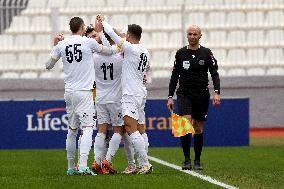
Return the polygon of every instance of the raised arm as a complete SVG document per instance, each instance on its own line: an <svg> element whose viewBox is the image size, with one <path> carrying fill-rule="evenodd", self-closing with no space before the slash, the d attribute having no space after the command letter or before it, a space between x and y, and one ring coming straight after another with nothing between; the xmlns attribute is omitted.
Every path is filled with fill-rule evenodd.
<svg viewBox="0 0 284 189"><path fill-rule="evenodd" d="M123 48L126 43L125 42L121 37L117 35L113 29L106 21L102 21L103 26L105 31L117 45L119 48Z"/></svg>

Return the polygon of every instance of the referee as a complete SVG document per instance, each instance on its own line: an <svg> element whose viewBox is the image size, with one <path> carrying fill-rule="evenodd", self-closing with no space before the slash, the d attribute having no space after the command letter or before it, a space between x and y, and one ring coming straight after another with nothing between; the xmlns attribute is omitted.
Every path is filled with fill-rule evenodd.
<svg viewBox="0 0 284 189"><path fill-rule="evenodd" d="M169 85L169 90L167 106L169 111L173 111L174 105L173 96L175 92L178 81L179 83L179 87L176 92L177 96L178 109L179 115L183 116L192 121L193 126L195 130L194 139L194 144L195 158L193 168L196 170L201 170L203 169L201 165L200 160L203 144L203 128L207 117L210 95L208 88L208 69L210 73L213 81L214 88L214 92L212 100L213 106L218 106L220 103L220 81L218 71L217 73L218 67L217 62L210 49L204 47L199 44L199 41L202 35L201 30L198 26L193 25L188 28L187 33L188 45L178 50L175 56L175 60ZM182 166L183 171L192 169L190 155L191 133L181 137L181 143L185 159Z"/></svg>

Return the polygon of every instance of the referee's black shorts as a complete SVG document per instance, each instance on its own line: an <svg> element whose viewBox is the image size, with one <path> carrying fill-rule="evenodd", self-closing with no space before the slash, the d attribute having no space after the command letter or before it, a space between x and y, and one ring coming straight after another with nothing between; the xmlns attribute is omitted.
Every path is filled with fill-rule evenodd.
<svg viewBox="0 0 284 189"><path fill-rule="evenodd" d="M208 110L210 97L210 94L208 89L191 89L185 92L177 92L177 99L179 115L183 116L184 115L191 115L193 119L202 121L206 121L207 117Z"/></svg>

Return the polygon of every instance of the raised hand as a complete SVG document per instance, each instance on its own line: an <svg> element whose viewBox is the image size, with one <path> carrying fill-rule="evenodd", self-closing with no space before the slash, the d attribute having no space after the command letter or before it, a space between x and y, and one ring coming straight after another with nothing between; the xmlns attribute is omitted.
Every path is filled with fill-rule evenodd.
<svg viewBox="0 0 284 189"><path fill-rule="evenodd" d="M64 40L64 35L65 34L62 33L58 34L54 37L53 42L54 42L54 46L56 46L59 42L60 41Z"/></svg>

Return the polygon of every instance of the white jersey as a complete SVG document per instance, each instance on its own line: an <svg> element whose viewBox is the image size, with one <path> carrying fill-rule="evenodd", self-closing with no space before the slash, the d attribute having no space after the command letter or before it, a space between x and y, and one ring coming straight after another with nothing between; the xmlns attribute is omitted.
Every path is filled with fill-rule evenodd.
<svg viewBox="0 0 284 189"><path fill-rule="evenodd" d="M143 80L144 76L146 73L146 69L149 67L150 57L148 50L141 44L132 44L126 41L123 45L124 53L124 59L122 73L122 90L123 95L129 95L146 97L147 95L147 91L145 85L143 84Z"/></svg>
<svg viewBox="0 0 284 189"><path fill-rule="evenodd" d="M103 49L101 45L98 44L96 40L89 38L83 37L79 35L73 35L66 38L62 41L60 41L57 45L53 47L51 54L50 54L53 59L58 59L62 56L63 68L65 76L64 81L65 79L65 91L89 90L93 88L93 84L95 80L95 76L93 55L93 51L99 52L105 50L107 51L106 54L111 54L113 53L111 49Z"/></svg>
<svg viewBox="0 0 284 189"><path fill-rule="evenodd" d="M122 71L122 94L125 95L138 96L143 97L143 98L147 96L147 91L145 86L143 82L144 75L146 75L146 71L149 67L150 58L148 50L141 44L132 44L127 41L125 41L114 32L112 28L107 22L103 21L103 25L104 29L106 32L123 51L124 53L124 59Z"/></svg>
<svg viewBox="0 0 284 189"><path fill-rule="evenodd" d="M121 53L114 54L109 56L101 55L97 53L94 53L95 69L96 92L96 103L100 104L115 103L120 102L120 101L122 97L121 80L123 57Z"/></svg>

